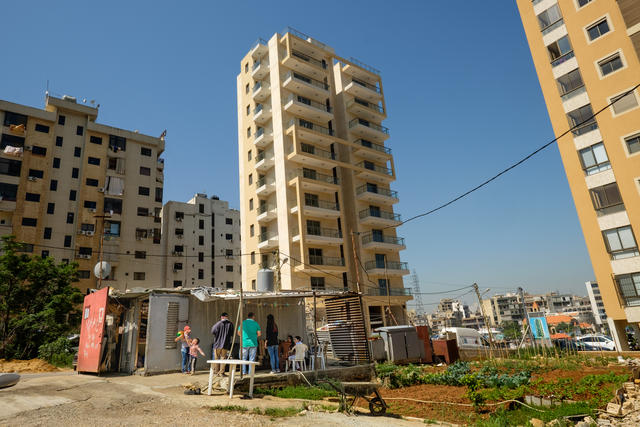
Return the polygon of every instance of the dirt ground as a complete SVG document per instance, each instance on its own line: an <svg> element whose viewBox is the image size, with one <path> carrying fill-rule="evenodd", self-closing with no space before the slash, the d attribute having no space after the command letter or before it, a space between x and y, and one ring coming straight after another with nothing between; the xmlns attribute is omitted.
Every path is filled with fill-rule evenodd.
<svg viewBox="0 0 640 427"><path fill-rule="evenodd" d="M62 370L43 360L35 358L37 359L23 360L10 360L0 359L0 372L8 373L12 372L29 373L57 372Z"/></svg>

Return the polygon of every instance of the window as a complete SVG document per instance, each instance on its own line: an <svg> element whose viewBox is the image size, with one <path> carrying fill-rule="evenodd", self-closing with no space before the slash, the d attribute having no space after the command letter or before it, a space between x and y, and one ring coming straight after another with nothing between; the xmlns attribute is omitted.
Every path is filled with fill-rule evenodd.
<svg viewBox="0 0 640 427"><path fill-rule="evenodd" d="M156 187L155 190L155 202L162 203L163 197L163 188L159 187Z"/></svg>
<svg viewBox="0 0 640 427"><path fill-rule="evenodd" d="M640 273L632 273L623 275L615 276L615 281L616 281L621 295L625 302L625 306L635 306L640 305Z"/></svg>
<svg viewBox="0 0 640 427"><path fill-rule="evenodd" d="M325 278L323 277L310 277L310 281L311 289L314 290L324 290L325 288Z"/></svg>
<svg viewBox="0 0 640 427"><path fill-rule="evenodd" d="M575 128L571 131L575 137L589 132L598 128L598 126L592 111L591 105L588 104L566 114L570 127Z"/></svg>
<svg viewBox="0 0 640 427"><path fill-rule="evenodd" d="M623 203L618 187L616 182L599 187L590 190L592 200L595 210L601 210L610 207L623 204Z"/></svg>
<svg viewBox="0 0 640 427"><path fill-rule="evenodd" d="M611 98L610 101L612 104L612 108L615 114L621 114L634 108L638 106L638 101L635 94L635 91L631 91L631 92L616 96Z"/></svg>
<svg viewBox="0 0 640 427"><path fill-rule="evenodd" d="M134 275L133 280L145 280L145 272L134 272Z"/></svg>
<svg viewBox="0 0 640 427"><path fill-rule="evenodd" d="M149 216L149 212L148 208L142 207L138 207L137 210L137 216Z"/></svg>
<svg viewBox="0 0 640 427"><path fill-rule="evenodd" d="M66 118L64 115L59 115L58 119L58 123L59 125L63 125L64 127Z"/></svg>
<svg viewBox="0 0 640 427"><path fill-rule="evenodd" d="M180 228L176 228L175 231L175 235L178 236L183 236L184 234L184 229Z"/></svg>
<svg viewBox="0 0 640 427"><path fill-rule="evenodd" d="M86 178L86 182L85 180L87 186L92 186L96 187L100 184L99 183L98 179Z"/></svg>
<svg viewBox="0 0 640 427"><path fill-rule="evenodd" d="M105 213L111 212L114 214L121 214L122 212L122 201L121 199L117 199L109 198L105 197L104 202L104 209L103 209Z"/></svg>
<svg viewBox="0 0 640 427"><path fill-rule="evenodd" d="M69 199L71 201L75 201L77 196L77 191L75 190L70 190Z"/></svg>
<svg viewBox="0 0 640 427"><path fill-rule="evenodd" d="M135 251L134 258L139 259L146 259L146 251Z"/></svg>
<svg viewBox="0 0 640 427"><path fill-rule="evenodd" d="M73 224L74 220L74 213L72 212L68 212L67 217L66 223L67 222L69 224Z"/></svg>
<svg viewBox="0 0 640 427"><path fill-rule="evenodd" d="M587 28L586 30L590 40L592 41L596 39L609 32L610 30L608 23L606 18Z"/></svg>
<svg viewBox="0 0 640 427"><path fill-rule="evenodd" d="M174 248L174 252L178 253L182 253L184 250L184 246L182 245L175 245Z"/></svg>
<svg viewBox="0 0 640 427"><path fill-rule="evenodd" d="M549 56L552 66L556 66L560 64L573 57L573 52L571 44L567 35L558 40L547 46Z"/></svg>
<svg viewBox="0 0 640 427"><path fill-rule="evenodd" d="M102 138L97 136L95 136L91 135L89 141L94 144L101 145L102 143Z"/></svg>
<svg viewBox="0 0 640 427"><path fill-rule="evenodd" d="M184 212L180 212L176 211L175 214L175 219L179 221L183 220L184 218Z"/></svg>
<svg viewBox="0 0 640 427"><path fill-rule="evenodd" d="M36 227L37 225L37 219L35 218L29 218L23 217L21 222L22 226L27 226Z"/></svg>
<svg viewBox="0 0 640 427"><path fill-rule="evenodd" d="M39 202L40 200L40 194L30 193L27 192L25 195L25 199L26 201L35 202Z"/></svg>
<svg viewBox="0 0 640 427"><path fill-rule="evenodd" d="M57 136L55 145L59 147L62 147L63 143L63 137L61 136Z"/></svg>
<svg viewBox="0 0 640 427"><path fill-rule="evenodd" d="M248 127L247 130L247 137L251 137L251 127Z"/></svg>
<svg viewBox="0 0 640 427"><path fill-rule="evenodd" d="M252 197L249 201L249 209L250 211L253 210L254 206Z"/></svg>
<svg viewBox="0 0 640 427"><path fill-rule="evenodd" d="M318 195L307 193L305 193L305 204L306 206L315 207L319 207L319 199Z"/></svg>
<svg viewBox="0 0 640 427"><path fill-rule="evenodd" d="M204 208L204 204L199 204L199 213L203 213L205 212Z"/></svg>
<svg viewBox="0 0 640 427"><path fill-rule="evenodd" d="M250 261L252 265L255 264L255 251L253 251L252 253L251 251L250 257Z"/></svg>
<svg viewBox="0 0 640 427"><path fill-rule="evenodd" d="M48 126L40 124L36 124L35 127L35 131L45 133L49 133L50 128Z"/></svg>
<svg viewBox="0 0 640 427"><path fill-rule="evenodd" d="M226 281L226 288L229 289L233 289L233 285L234 286L232 281Z"/></svg>
<svg viewBox="0 0 640 427"><path fill-rule="evenodd" d="M50 191L57 191L57 180L51 180L50 183Z"/></svg>
<svg viewBox="0 0 640 427"><path fill-rule="evenodd" d="M245 63L244 70L245 68L245 72L246 74L249 70L249 63L247 63L249 62Z"/></svg>
<svg viewBox="0 0 640 427"><path fill-rule="evenodd" d="M61 159L59 158L53 158L53 168L60 168Z"/></svg>
<svg viewBox="0 0 640 427"><path fill-rule="evenodd" d="M77 126L76 131L76 135L81 136L82 136L84 131L83 126Z"/></svg>
<svg viewBox="0 0 640 427"><path fill-rule="evenodd" d="M256 289L256 280L254 279L252 279L251 284L251 289L254 290Z"/></svg>
<svg viewBox="0 0 640 427"><path fill-rule="evenodd" d="M226 272L233 272L233 265L226 265Z"/></svg>
<svg viewBox="0 0 640 427"><path fill-rule="evenodd" d="M74 156L77 157L81 157L81 147L74 147Z"/></svg>
<svg viewBox="0 0 640 427"><path fill-rule="evenodd" d="M554 24L562 19L562 16L557 4L554 5L542 12L537 16L539 26L541 31L543 31Z"/></svg>
<svg viewBox="0 0 640 427"><path fill-rule="evenodd" d="M231 249L226 249L225 254L226 257L229 258L233 258L233 250Z"/></svg>
<svg viewBox="0 0 640 427"><path fill-rule="evenodd" d="M17 147L24 147L25 138L7 134L2 134L0 146L3 149L8 146Z"/></svg>
<svg viewBox="0 0 640 427"><path fill-rule="evenodd" d="M228 225L232 225L233 223L233 219L231 218L225 218L225 223Z"/></svg>
<svg viewBox="0 0 640 427"><path fill-rule="evenodd" d="M245 89L245 93L248 94L250 90L250 85L248 84L246 84Z"/></svg>
<svg viewBox="0 0 640 427"><path fill-rule="evenodd" d="M255 233L255 229L254 224L251 224L250 227L250 237L253 237Z"/></svg>
<svg viewBox="0 0 640 427"><path fill-rule="evenodd" d="M640 255L634 235L630 226L625 226L623 227L616 228L603 231L604 240L608 251L612 259L620 259L632 257Z"/></svg>
<svg viewBox="0 0 640 427"><path fill-rule="evenodd" d="M55 203L48 203L47 208L47 214L54 214L55 210Z"/></svg>
<svg viewBox="0 0 640 427"><path fill-rule="evenodd" d="M29 173L28 176L31 177L39 178L43 178L44 174L43 170L29 169Z"/></svg>
<svg viewBox="0 0 640 427"><path fill-rule="evenodd" d="M599 143L578 151L583 169L587 175L591 175L601 171L611 169L611 166L603 143Z"/></svg>
<svg viewBox="0 0 640 427"><path fill-rule="evenodd" d="M45 227L44 229L43 238L49 240L51 239L52 232L52 228L48 227Z"/></svg>
<svg viewBox="0 0 640 427"><path fill-rule="evenodd" d="M582 7L586 5L592 1L593 0L577 0L579 8L580 7Z"/></svg>
<svg viewBox="0 0 640 427"><path fill-rule="evenodd" d="M640 152L640 134L637 134L630 137L625 138L625 142L627 146L629 153L632 154L638 152Z"/></svg>
<svg viewBox="0 0 640 427"><path fill-rule="evenodd" d="M49 255L49 251L47 250L42 250L41 253L41 257L43 258L47 258Z"/></svg>
<svg viewBox="0 0 640 427"><path fill-rule="evenodd" d="M308 220L306 221L306 225L307 231L306 229L307 234L313 235L317 235L317 236L321 235L321 226L320 221L312 220Z"/></svg>
<svg viewBox="0 0 640 427"><path fill-rule="evenodd" d="M314 265L322 265L323 261L323 250L319 248L310 248L308 249L309 257L309 264Z"/></svg>
<svg viewBox="0 0 640 427"><path fill-rule="evenodd" d="M199 245L204 245L204 236L198 236Z"/></svg>
<svg viewBox="0 0 640 427"><path fill-rule="evenodd" d="M174 280L173 282L173 286L174 288L181 287L182 285L182 281L180 280ZM178 304L176 303L175 303L176 305ZM177 326L176 329L177 331ZM174 348L176 347L171 347Z"/></svg>
<svg viewBox="0 0 640 427"><path fill-rule="evenodd" d="M228 240L232 240L233 239L233 235L230 233L226 233L225 237L227 241Z"/></svg>
<svg viewBox="0 0 640 427"><path fill-rule="evenodd" d="M4 122L4 126L19 125L24 125L26 128L28 117L25 115L14 113L9 111L5 111Z"/></svg>
<svg viewBox="0 0 640 427"><path fill-rule="evenodd" d="M579 69L576 69L560 77L556 80L558 89L560 94L565 101L565 95L572 92L576 89L584 87L584 83L581 76Z"/></svg>
<svg viewBox="0 0 640 427"><path fill-rule="evenodd" d="M204 270L202 269L198 269L198 278L199 280L203 280L204 276Z"/></svg>
<svg viewBox="0 0 640 427"><path fill-rule="evenodd" d="M248 184L251 185L253 184L253 178L252 174L249 174L248 177Z"/></svg>
<svg viewBox="0 0 640 427"><path fill-rule="evenodd" d="M31 151L33 155L46 156L46 148L38 146L33 146Z"/></svg>
<svg viewBox="0 0 640 427"><path fill-rule="evenodd" d="M90 277L90 271L88 270L79 270L78 273L78 278L81 279L89 279Z"/></svg>
<svg viewBox="0 0 640 427"><path fill-rule="evenodd" d="M204 254L203 252L199 252L198 255L198 262L204 262Z"/></svg>
<svg viewBox="0 0 640 427"><path fill-rule="evenodd" d="M109 147L112 151L116 152L121 151L126 151L126 138L113 135L109 135Z"/></svg>
<svg viewBox="0 0 640 427"><path fill-rule="evenodd" d="M247 105L246 108L246 115L249 115L250 113L250 105Z"/></svg>
<svg viewBox="0 0 640 427"><path fill-rule="evenodd" d="M173 266L173 270L175 271L182 270L183 268L183 264L181 263L174 263Z"/></svg>
<svg viewBox="0 0 640 427"><path fill-rule="evenodd" d="M71 245L71 236L69 235L65 235L64 238L64 247L70 247Z"/></svg>
<svg viewBox="0 0 640 427"><path fill-rule="evenodd" d="M93 165L95 165L99 166L100 164L100 159L98 158L92 157L88 157L88 164Z"/></svg>
<svg viewBox="0 0 640 427"><path fill-rule="evenodd" d="M252 160L252 150L248 150L248 155L247 153L248 161L250 161Z"/></svg>
<svg viewBox="0 0 640 427"><path fill-rule="evenodd" d="M148 157L152 156L152 150L149 148L145 147L141 147L141 155L144 156L148 156Z"/></svg>
<svg viewBox="0 0 640 427"><path fill-rule="evenodd" d="M605 76L612 73L617 70L623 67L623 64L619 53L617 53L599 62L598 63L602 76Z"/></svg>
<svg viewBox="0 0 640 427"><path fill-rule="evenodd" d="M79 174L79 168L72 168L72 178L78 178Z"/></svg>
<svg viewBox="0 0 640 427"><path fill-rule="evenodd" d="M146 176L150 176L151 175L151 171L150 168L141 166L139 171L140 175Z"/></svg>
<svg viewBox="0 0 640 427"><path fill-rule="evenodd" d="M150 189L147 187L139 186L138 189L138 194L144 196L149 196L150 194Z"/></svg>
<svg viewBox="0 0 640 427"><path fill-rule="evenodd" d="M204 220L200 219L199 222L199 229L202 229L200 230L204 229Z"/></svg>

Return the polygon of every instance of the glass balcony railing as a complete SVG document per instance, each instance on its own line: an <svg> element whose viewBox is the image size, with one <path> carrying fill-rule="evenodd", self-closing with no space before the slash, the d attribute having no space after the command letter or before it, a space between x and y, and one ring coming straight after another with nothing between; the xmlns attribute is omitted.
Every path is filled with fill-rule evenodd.
<svg viewBox="0 0 640 427"><path fill-rule="evenodd" d="M274 232L265 232L258 235L258 239L260 243L267 241L270 239L278 237L276 236L278 235Z"/></svg>
<svg viewBox="0 0 640 427"><path fill-rule="evenodd" d="M372 260L365 262L364 266L367 271L375 269L400 270L408 270L408 265L406 262L390 261L385 262L381 261Z"/></svg>
<svg viewBox="0 0 640 427"><path fill-rule="evenodd" d="M378 218L395 221L401 221L401 215L390 211L385 211L374 209L364 209L359 212L359 218L362 219L369 217L373 217Z"/></svg>
<svg viewBox="0 0 640 427"><path fill-rule="evenodd" d="M257 209L257 214L259 215L267 212L272 210L274 208L273 205L267 204L262 204L264 205L260 205Z"/></svg>
<svg viewBox="0 0 640 427"><path fill-rule="evenodd" d="M364 87L377 93L381 93L380 88L377 86L355 78L351 78L351 82L358 85L362 87ZM347 82L347 86L348 84L350 82Z"/></svg>
<svg viewBox="0 0 640 427"><path fill-rule="evenodd" d="M331 108L325 105L320 103L298 95L291 94L287 99L286 103L293 101L295 101L326 112L331 113Z"/></svg>
<svg viewBox="0 0 640 427"><path fill-rule="evenodd" d="M411 290L406 288L400 288L390 287L387 291L387 287L381 287L379 288L367 288L365 292L367 295L376 296L411 296Z"/></svg>
<svg viewBox="0 0 640 427"><path fill-rule="evenodd" d="M365 244L374 242L381 243L397 245L404 246L404 238L397 237L393 236L369 233L362 236L362 243Z"/></svg>
<svg viewBox="0 0 640 427"><path fill-rule="evenodd" d="M257 104L253 112L254 116L258 114L259 113L264 110L264 108L263 104Z"/></svg>
<svg viewBox="0 0 640 427"><path fill-rule="evenodd" d="M358 98L354 98L353 100L348 101L346 105L348 109L349 108L353 105L359 105L364 107L381 114L384 114L384 109L381 105L371 103L367 101L362 100Z"/></svg>
<svg viewBox="0 0 640 427"><path fill-rule="evenodd" d="M542 34L543 36L548 34L555 30L563 25L564 25L564 23L563 19L561 19L548 26L542 30Z"/></svg>
<svg viewBox="0 0 640 427"><path fill-rule="evenodd" d="M320 68L325 69L327 68L327 65L325 61L321 61L294 49L291 49L291 56L295 57L304 61Z"/></svg>
<svg viewBox="0 0 640 427"><path fill-rule="evenodd" d="M339 211L339 207L338 203L321 200L314 200L306 199L304 203L306 205L305 206L325 209Z"/></svg>
<svg viewBox="0 0 640 427"><path fill-rule="evenodd" d="M265 89L265 90L269 88L268 82L267 84L266 82L264 83L259 81L257 82L256 82L253 88L253 93L254 93L258 92L263 86Z"/></svg>
<svg viewBox="0 0 640 427"><path fill-rule="evenodd" d="M370 141L362 139L357 139L359 140L354 141L355 143L374 150L382 152L387 154L391 154L392 152L391 148L386 147L383 145L374 143Z"/></svg>
<svg viewBox="0 0 640 427"><path fill-rule="evenodd" d="M340 230L318 227L309 227L309 225L306 229L307 235L318 236L332 238L342 238L342 234Z"/></svg>
<svg viewBox="0 0 640 427"><path fill-rule="evenodd" d="M261 45L267 46L267 41L261 38L258 38L254 43L251 48L250 51L254 51L253 50Z"/></svg>
<svg viewBox="0 0 640 427"><path fill-rule="evenodd" d="M356 194L359 195L364 193L368 193L379 194L387 197L398 198L398 194L397 191L388 189L369 186L365 184L361 186L356 189Z"/></svg>
<svg viewBox="0 0 640 427"><path fill-rule="evenodd" d="M311 154L315 156L325 158L325 159L336 160L336 154L326 150L320 149L310 144L301 143L300 148L303 153Z"/></svg>
<svg viewBox="0 0 640 427"><path fill-rule="evenodd" d="M312 265L340 266L344 266L345 264L344 258L338 257L330 257L314 255L310 255L309 258L309 264Z"/></svg>
<svg viewBox="0 0 640 427"><path fill-rule="evenodd" d="M598 125L594 118L592 120L586 123L582 124L578 127L572 130L572 134L575 136L579 136L585 134L594 130L598 129Z"/></svg>
<svg viewBox="0 0 640 427"><path fill-rule="evenodd" d="M564 102L586 92L586 86L583 85L573 89L565 93L561 96L562 101Z"/></svg>
<svg viewBox="0 0 640 427"><path fill-rule="evenodd" d="M267 152L263 151L257 154L255 158L255 162L258 163L266 158L266 153Z"/></svg>
<svg viewBox="0 0 640 427"><path fill-rule="evenodd" d="M551 62L551 67L555 67L569 60L575 56L574 52L572 51L571 51L555 59Z"/></svg>
<svg viewBox="0 0 640 427"><path fill-rule="evenodd" d="M315 170L304 168L306 169L300 169L294 172L294 177L296 176L325 183L338 185L340 181L338 177L336 177L316 172Z"/></svg>
<svg viewBox="0 0 640 427"><path fill-rule="evenodd" d="M288 127L295 125L320 133L331 136L335 135L333 130L303 119L293 119L288 122Z"/></svg>
<svg viewBox="0 0 640 427"><path fill-rule="evenodd" d="M389 168L377 165L370 162L363 161L356 164L356 166L365 169L370 170L387 175L391 176L393 173L391 169Z"/></svg>
<svg viewBox="0 0 640 427"><path fill-rule="evenodd" d="M365 126L388 135L390 130L386 127L372 123L366 120L357 118L356 119L352 119L349 123L349 128L352 128L359 125Z"/></svg>
<svg viewBox="0 0 640 427"><path fill-rule="evenodd" d="M262 63L262 61L257 61L253 64L252 69L252 71L254 71L258 68L259 68Z"/></svg>
<svg viewBox="0 0 640 427"><path fill-rule="evenodd" d="M326 91L329 89L329 85L325 83L306 76L297 72L289 71L285 76L285 80L291 78L308 84Z"/></svg>
<svg viewBox="0 0 640 427"><path fill-rule="evenodd" d="M264 177L259 179L256 181L256 188L259 188L263 186L272 184L272 181L266 179L268 178Z"/></svg>

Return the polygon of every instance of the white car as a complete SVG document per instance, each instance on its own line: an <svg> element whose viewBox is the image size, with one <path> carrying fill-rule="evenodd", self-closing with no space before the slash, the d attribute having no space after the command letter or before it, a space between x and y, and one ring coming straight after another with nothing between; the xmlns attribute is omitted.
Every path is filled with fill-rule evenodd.
<svg viewBox="0 0 640 427"><path fill-rule="evenodd" d="M607 337L602 335L586 335L581 337L577 337L576 341L584 345L585 350L593 350L598 351L602 350L609 351L615 351L615 345L614 341Z"/></svg>

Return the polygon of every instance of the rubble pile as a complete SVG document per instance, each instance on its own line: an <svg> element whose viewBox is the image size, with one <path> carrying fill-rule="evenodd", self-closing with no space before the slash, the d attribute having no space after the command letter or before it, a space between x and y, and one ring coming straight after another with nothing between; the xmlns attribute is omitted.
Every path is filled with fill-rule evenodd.
<svg viewBox="0 0 640 427"><path fill-rule="evenodd" d="M613 401L608 404L605 412L601 413L596 421L598 426L636 426L640 425L640 379L634 378L633 382L628 382L624 383L622 388L617 391L616 396ZM635 368L634 370L634 377L636 376Z"/></svg>

